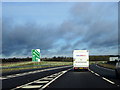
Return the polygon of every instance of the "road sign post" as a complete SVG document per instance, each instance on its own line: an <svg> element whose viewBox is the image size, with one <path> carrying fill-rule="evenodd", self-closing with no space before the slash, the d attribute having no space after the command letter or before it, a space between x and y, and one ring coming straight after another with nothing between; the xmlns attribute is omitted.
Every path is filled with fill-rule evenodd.
<svg viewBox="0 0 120 90"><path fill-rule="evenodd" d="M40 62L40 49L32 49L32 61L35 62Z"/></svg>

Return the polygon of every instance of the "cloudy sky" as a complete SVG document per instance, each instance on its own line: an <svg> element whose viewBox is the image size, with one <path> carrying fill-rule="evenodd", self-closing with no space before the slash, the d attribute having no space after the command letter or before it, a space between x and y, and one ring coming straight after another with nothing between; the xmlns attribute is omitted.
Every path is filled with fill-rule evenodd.
<svg viewBox="0 0 120 90"><path fill-rule="evenodd" d="M116 2L83 2L30 2L4 2L2 5L2 51L3 57L24 57L31 56L31 49L40 49L42 57L64 56L72 56L72 51L75 49L89 50L90 51L90 55L104 55L117 54L118 52L118 3Z"/></svg>

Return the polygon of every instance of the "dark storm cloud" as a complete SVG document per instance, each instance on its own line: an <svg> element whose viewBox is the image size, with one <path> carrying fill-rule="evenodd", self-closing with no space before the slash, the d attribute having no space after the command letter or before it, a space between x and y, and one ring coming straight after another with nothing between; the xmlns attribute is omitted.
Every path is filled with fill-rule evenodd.
<svg viewBox="0 0 120 90"><path fill-rule="evenodd" d="M60 52L65 51L69 53L71 50L78 49L86 49L91 50L89 49L94 49L99 51L107 51L107 53L109 53L109 49L112 49L117 51L118 47L118 27L117 7L117 3L112 3L114 4L108 3L79 3L75 5L71 9L71 14L72 18L69 20L64 22L61 27L63 32L71 32L64 35L66 35L65 39L68 44L67 44L61 48ZM74 44L73 42L74 40L75 42ZM101 52L102 55L103 52ZM72 45L71 43L72 42ZM116 48L113 48L114 47Z"/></svg>
<svg viewBox="0 0 120 90"><path fill-rule="evenodd" d="M14 54L23 53L23 54L31 51L31 49L38 48L40 48L42 50L48 49L53 47L53 42L55 42L59 36L58 34L57 36L56 30L52 27L48 25L45 29L45 27L42 27L32 23L28 23L23 26L8 27L13 25L10 25L11 24L5 21L3 21L3 54L7 55L8 56ZM8 23L9 25L7 25Z"/></svg>
<svg viewBox="0 0 120 90"><path fill-rule="evenodd" d="M118 32L117 28L118 26L117 19L118 21L117 14L117 2L115 7L115 3L111 4L107 3L106 4L100 3L95 4L91 3L92 4L88 3L82 3L75 5L72 9L72 15L74 16L76 25L80 25L82 24L88 27L85 28L87 29L80 29L83 31L87 30L86 31L82 40L80 41L89 45L87 46L90 48L105 47L109 47L115 45L119 44L118 43L117 40L118 42ZM79 44L78 41L77 43Z"/></svg>
<svg viewBox="0 0 120 90"><path fill-rule="evenodd" d="M78 3L73 6L70 11L71 17L70 19L65 21L60 25L56 27L54 24L50 25L42 26L40 24L36 24L35 22L32 23L28 22L24 25L13 25L14 19L7 19L3 18L3 54L7 56L18 55L30 55L32 49L36 48L40 48L43 53L43 54L56 55L67 55L71 54L71 51L75 49L94 49L98 50L99 48L103 48L102 51L105 48L113 47L117 45L118 38L117 21L117 13L115 4L106 3ZM53 50L54 51L49 51L49 50Z"/></svg>

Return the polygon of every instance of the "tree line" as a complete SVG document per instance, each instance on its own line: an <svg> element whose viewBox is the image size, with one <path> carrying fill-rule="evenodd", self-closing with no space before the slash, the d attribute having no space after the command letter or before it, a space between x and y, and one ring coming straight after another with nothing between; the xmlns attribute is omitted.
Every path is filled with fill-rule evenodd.
<svg viewBox="0 0 120 90"><path fill-rule="evenodd" d="M73 57L64 57L60 56L62 57L58 56L58 57L55 56L51 58L44 57L46 58L41 58L41 61L59 61L68 62L72 62L73 61ZM28 61L32 61L32 58L29 57L25 58L19 58L13 57L15 58L5 58L1 59L2 63L16 62L21 62ZM89 56L89 60L92 61L109 61L109 56Z"/></svg>

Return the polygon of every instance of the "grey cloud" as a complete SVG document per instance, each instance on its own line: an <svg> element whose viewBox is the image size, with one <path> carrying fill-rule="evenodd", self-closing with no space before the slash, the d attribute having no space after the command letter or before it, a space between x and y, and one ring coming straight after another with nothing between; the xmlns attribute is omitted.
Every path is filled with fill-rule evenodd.
<svg viewBox="0 0 120 90"><path fill-rule="evenodd" d="M118 36L117 23L115 22L111 22L113 23L107 22L106 23L100 22L102 23L98 23L92 24L94 25L90 27L90 30L93 30L91 31L86 32L85 36L83 40L85 42L89 43L90 45L90 47L99 47L106 46L104 47L112 46L118 44Z"/></svg>
<svg viewBox="0 0 120 90"><path fill-rule="evenodd" d="M11 25L14 21L14 19L7 19L3 18L3 54L7 56L14 55L21 55L19 54L25 55L29 55L32 49L36 48L40 48L43 55L45 55L45 54L50 56L55 55L71 55L73 49L94 49L99 50L100 47L102 51L104 48L108 48L116 46L118 40L117 19L117 13L115 5L102 3L95 4L93 3L78 3L73 6L70 11L71 17L69 20L63 21L63 23L59 26L55 27L53 23L53 25L47 25L44 27L35 23L36 22L32 23L28 22L24 25ZM61 43L60 42L60 41L65 41ZM54 51L49 51L49 50L53 50Z"/></svg>
<svg viewBox="0 0 120 90"><path fill-rule="evenodd" d="M88 45L89 49L91 48L95 48L95 49L99 47L110 47L114 45L118 44L118 33L117 26L118 28L117 19L117 3L116 6L112 4L108 3L104 4L103 3L99 3L96 5L95 6L92 2L91 4L89 3L78 3L80 4L76 4L71 10L72 14L74 17L74 18L76 25L80 25L82 24L87 26L88 28L85 30L84 28L81 30L86 31L82 40L78 41L81 43L86 43ZM75 45L80 43L77 42Z"/></svg>
<svg viewBox="0 0 120 90"><path fill-rule="evenodd" d="M8 23L4 22L2 23L6 25L3 25L3 54L5 54L7 56L11 55L13 53L22 53L23 50L25 50L27 54L28 50L30 53L31 49L37 48L41 48L39 49L43 50L47 49L46 50L53 47L53 43L56 41L58 36L57 37L57 33L54 32L56 32L55 29L48 26L50 28L48 29L40 27L42 26L37 26L32 23L27 23L26 25L22 26L15 26L14 28L10 27L8 28L6 27Z"/></svg>
<svg viewBox="0 0 120 90"><path fill-rule="evenodd" d="M2 19L0 17L0 54L2 54Z"/></svg>

